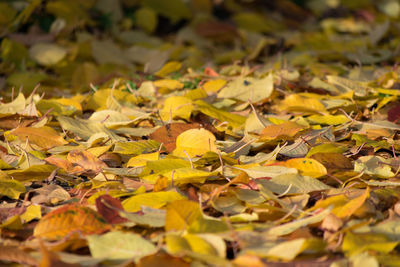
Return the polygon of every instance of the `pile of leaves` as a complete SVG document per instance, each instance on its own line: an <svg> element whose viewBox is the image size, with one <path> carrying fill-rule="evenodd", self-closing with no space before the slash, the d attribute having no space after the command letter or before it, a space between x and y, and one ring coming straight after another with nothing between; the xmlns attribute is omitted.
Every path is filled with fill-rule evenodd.
<svg viewBox="0 0 400 267"><path fill-rule="evenodd" d="M400 137L399 71L396 64L399 57L400 4L396 1L297 1L211 1L203 0L83 1L65 0L47 1L0 2L0 28L2 32L0 75L3 99L0 110L0 262L11 265L54 266L270 266L296 265L309 266L399 266L400 218Z"/></svg>

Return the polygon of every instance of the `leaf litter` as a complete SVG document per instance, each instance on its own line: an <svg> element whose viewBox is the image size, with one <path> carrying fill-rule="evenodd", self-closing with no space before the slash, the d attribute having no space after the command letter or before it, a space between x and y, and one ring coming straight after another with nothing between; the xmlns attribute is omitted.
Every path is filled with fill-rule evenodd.
<svg viewBox="0 0 400 267"><path fill-rule="evenodd" d="M0 262L5 265L56 266L291 266L297 265L340 266L399 266L400 187L399 174L400 128L398 28L400 4L396 1L221 1L200 0L86 1L36 1L0 2L1 58L0 77Z"/></svg>

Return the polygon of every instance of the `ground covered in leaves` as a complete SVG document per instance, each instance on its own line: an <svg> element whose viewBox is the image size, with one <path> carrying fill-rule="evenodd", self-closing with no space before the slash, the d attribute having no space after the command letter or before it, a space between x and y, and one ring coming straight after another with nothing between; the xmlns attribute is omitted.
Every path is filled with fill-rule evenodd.
<svg viewBox="0 0 400 267"><path fill-rule="evenodd" d="M398 1L250 1L168 0L33 1L0 2L1 59L0 82L2 101L0 113L0 263L10 266L265 266L400 266L400 159L400 104L399 100L400 6Z"/></svg>

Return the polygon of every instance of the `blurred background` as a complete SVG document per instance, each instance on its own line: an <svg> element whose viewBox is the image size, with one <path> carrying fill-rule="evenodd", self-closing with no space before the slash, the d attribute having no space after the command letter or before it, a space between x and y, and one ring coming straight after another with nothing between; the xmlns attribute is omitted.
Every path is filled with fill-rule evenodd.
<svg viewBox="0 0 400 267"><path fill-rule="evenodd" d="M117 76L132 81L132 87L137 87L142 80L152 79L166 63L172 63L172 72L177 77L187 70L201 70L206 67L217 68L234 64L274 68L286 68L295 67L302 72L310 72L313 76L322 77L326 72L340 74L348 71L348 66L359 65L378 65L382 67L395 65L399 56L400 4L397 0L374 1L370 0L292 0L147 0L52 0L33 0L29 1L0 1L0 36L1 40L0 91L9 93L11 89L29 92L40 82L42 90L49 89L49 94L65 96L89 90L91 86L107 83Z"/></svg>

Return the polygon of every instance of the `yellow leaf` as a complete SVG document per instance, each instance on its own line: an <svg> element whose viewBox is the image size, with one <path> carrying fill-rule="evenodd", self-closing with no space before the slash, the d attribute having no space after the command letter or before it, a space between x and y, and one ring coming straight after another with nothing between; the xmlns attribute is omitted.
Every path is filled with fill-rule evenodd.
<svg viewBox="0 0 400 267"><path fill-rule="evenodd" d="M159 158L159 152L156 152L152 153L142 154L137 156L131 157L127 163L127 167L141 167L146 166L147 161L157 161Z"/></svg>
<svg viewBox="0 0 400 267"><path fill-rule="evenodd" d="M287 160L287 161L283 163L283 165L289 168L295 168L300 171L301 174L305 176L310 176L316 178L322 177L323 176L327 174L327 171L324 165L321 164L321 163L314 159L306 158L295 158L293 159Z"/></svg>
<svg viewBox="0 0 400 267"><path fill-rule="evenodd" d="M101 89L97 91L90 97L89 97L88 101L86 105L86 109L89 109L97 111L108 108L107 101L109 98L113 98L121 104L125 104L126 106L130 106L138 103L138 100L136 96L128 92L119 89L115 89L113 90L109 88L105 89Z"/></svg>
<svg viewBox="0 0 400 267"><path fill-rule="evenodd" d="M340 218L348 218L353 214L363 205L365 201L369 196L370 189L368 188L360 195L352 199L348 197L343 194L329 197L325 199L317 201L317 203L309 210L316 210L320 208L326 208L333 205L332 213Z"/></svg>
<svg viewBox="0 0 400 267"><path fill-rule="evenodd" d="M18 181L17 180L7 179L0 179L0 196L6 196L12 199L18 199L21 193L25 193L26 191L26 189L24 185Z"/></svg>
<svg viewBox="0 0 400 267"><path fill-rule="evenodd" d="M218 80L212 80L207 82L203 85L203 89L209 94L211 93L215 93L219 91L220 89L226 85L227 81L220 79L216 79Z"/></svg>
<svg viewBox="0 0 400 267"><path fill-rule="evenodd" d="M328 115L312 115L308 117L306 119L312 123L318 124L335 125L343 124L349 121L351 121L344 115L332 115L326 114Z"/></svg>
<svg viewBox="0 0 400 267"><path fill-rule="evenodd" d="M153 174L141 177L141 179L148 181L150 183L155 183L161 175L167 177L169 182L172 182L172 178L176 185L188 183L204 183L207 177L218 174L215 172L211 172L195 169L189 167L187 168L181 168L170 170L166 170Z"/></svg>
<svg viewBox="0 0 400 267"><path fill-rule="evenodd" d="M362 195L353 199L352 199L342 206L336 211L335 210L335 215L340 218L344 218L349 217L359 209L364 203L369 196L369 194L370 190L368 186L367 188Z"/></svg>
<svg viewBox="0 0 400 267"><path fill-rule="evenodd" d="M166 88L170 90L181 89L184 87L184 84L176 80L168 79L162 79L153 82L154 86L162 88Z"/></svg>
<svg viewBox="0 0 400 267"><path fill-rule="evenodd" d="M160 208L164 206L168 203L177 200L185 199L185 197L176 192L172 191L165 192L153 192L136 195L124 200L122 204L125 210L129 212L135 212L140 211L142 206L145 206L153 208Z"/></svg>
<svg viewBox="0 0 400 267"><path fill-rule="evenodd" d="M176 144L176 148L173 152L174 156L185 157L193 157L197 155L202 155L208 151L212 151L217 152L218 150L215 144L216 139L214 135L209 131L202 128L200 129L191 129L186 131L182 133L177 137Z"/></svg>
<svg viewBox="0 0 400 267"><path fill-rule="evenodd" d="M79 96L79 95L72 98L61 98L53 100L65 106L73 106L76 110L81 111L82 111L82 107L79 101L78 102Z"/></svg>
<svg viewBox="0 0 400 267"><path fill-rule="evenodd" d="M46 126L37 128L29 127L20 127L10 132L14 135L16 135L20 138L24 140L28 139L30 143L31 142L40 147L44 149L50 149L50 148L67 144L69 143L62 138L55 130Z"/></svg>
<svg viewBox="0 0 400 267"><path fill-rule="evenodd" d="M315 154L322 153L342 153L346 151L346 147L337 145L338 144L332 143L326 143L316 146L312 147L307 154L306 157L310 157Z"/></svg>
<svg viewBox="0 0 400 267"><path fill-rule="evenodd" d="M182 96L173 96L168 98L167 98L164 103L163 108L160 113L162 120L167 121L171 120L177 117L189 120L192 111L193 111L194 107L191 100L189 98Z"/></svg>
<svg viewBox="0 0 400 267"><path fill-rule="evenodd" d="M298 111L298 112L311 113L317 113L326 112L326 110L323 104L317 99L313 98L309 98L295 94L293 94L288 96L280 103L279 108L281 110L285 110L289 112Z"/></svg>
<svg viewBox="0 0 400 267"><path fill-rule="evenodd" d="M237 128L241 127L245 124L246 118L246 117L236 114L219 109L201 100L196 100L194 103L200 111L201 112L207 115L220 121L221 122L228 122L232 127Z"/></svg>
<svg viewBox="0 0 400 267"><path fill-rule="evenodd" d="M27 207L25 212L20 216L23 222L26 223L31 221L35 219L39 219L42 217L41 214L41 206L39 205L31 205Z"/></svg>
<svg viewBox="0 0 400 267"><path fill-rule="evenodd" d="M178 71L179 71L182 65L182 63L175 61L171 61L164 65L159 71L154 74L161 77L164 77L171 73Z"/></svg>
<svg viewBox="0 0 400 267"><path fill-rule="evenodd" d="M166 221L165 228L166 231L174 231L183 230L187 229L190 224L199 219L202 218L202 215L200 207L198 203L193 201L185 200L177 200L167 205Z"/></svg>
<svg viewBox="0 0 400 267"><path fill-rule="evenodd" d="M273 77L271 73L262 79L258 79L250 77L243 77L235 79L231 82L218 93L218 97L223 98L231 98L239 100L246 102L250 100L252 102L256 102L267 99L272 93L274 88Z"/></svg>

